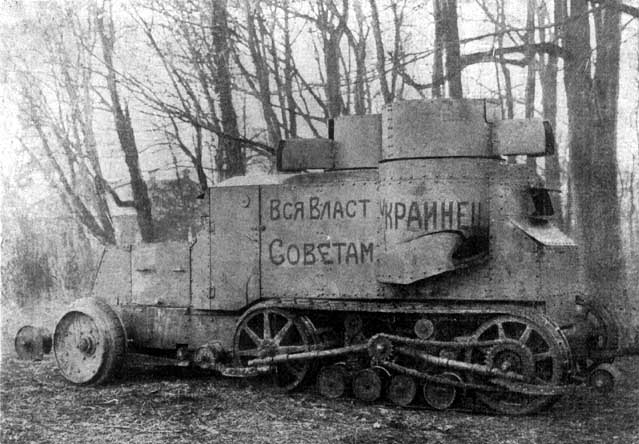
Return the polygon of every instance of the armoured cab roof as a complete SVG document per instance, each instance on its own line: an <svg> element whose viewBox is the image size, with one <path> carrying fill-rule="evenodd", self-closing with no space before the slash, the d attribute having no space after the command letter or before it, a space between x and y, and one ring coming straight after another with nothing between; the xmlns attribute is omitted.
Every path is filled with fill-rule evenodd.
<svg viewBox="0 0 639 444"><path fill-rule="evenodd" d="M333 132L329 131L329 138L295 139L282 141L277 151L277 169L281 172L297 172L313 168L329 170L376 167L379 162L402 160L466 157L498 159L502 156L526 155L531 156L542 156L554 154L554 137L548 123L538 119L499 120L499 109L491 101L480 99L437 99L433 100L411 100L387 104L381 114L345 116L339 117L334 121Z"/></svg>
<svg viewBox="0 0 639 444"><path fill-rule="evenodd" d="M216 187L264 186L273 185L290 185L307 186L329 184L344 181L375 181L378 177L378 172L376 168L368 169L344 170L294 173L290 174L283 173L273 174L262 174L232 177L217 184Z"/></svg>

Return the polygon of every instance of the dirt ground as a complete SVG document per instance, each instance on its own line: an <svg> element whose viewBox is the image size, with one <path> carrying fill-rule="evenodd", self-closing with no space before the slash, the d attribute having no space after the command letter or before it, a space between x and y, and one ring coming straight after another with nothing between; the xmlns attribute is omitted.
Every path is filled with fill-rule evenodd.
<svg viewBox="0 0 639 444"><path fill-rule="evenodd" d="M5 443L209 443L340 443L344 444L403 443L639 443L639 358L618 360L624 378L618 389L611 396L601 396L584 387L578 387L546 413L527 417L502 417L482 413L469 402L453 411L439 412L422 408L402 409L380 403L368 405L349 399L330 401L319 396L310 388L301 393L285 394L272 387L266 380L227 379L200 372L161 365L137 357L128 361L123 377L106 386L95 388L74 386L64 381L51 356L40 362L19 361L5 348L0 370L1 431L0 442Z"/></svg>

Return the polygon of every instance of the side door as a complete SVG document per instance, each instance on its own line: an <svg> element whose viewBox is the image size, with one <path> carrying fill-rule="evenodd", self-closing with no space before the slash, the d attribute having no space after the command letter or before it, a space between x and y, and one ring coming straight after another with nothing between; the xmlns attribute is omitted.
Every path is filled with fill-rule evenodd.
<svg viewBox="0 0 639 444"><path fill-rule="evenodd" d="M185 242L167 242L161 243L140 244L133 247L131 254L132 274L131 278L132 292L132 304L139 305L166 307L187 307L189 303L189 244Z"/></svg>
<svg viewBox="0 0 639 444"><path fill-rule="evenodd" d="M215 187L210 189L210 265L211 275L210 306L211 310L238 310L260 298L260 238L261 234L260 207L260 186L238 186L236 187Z"/></svg>

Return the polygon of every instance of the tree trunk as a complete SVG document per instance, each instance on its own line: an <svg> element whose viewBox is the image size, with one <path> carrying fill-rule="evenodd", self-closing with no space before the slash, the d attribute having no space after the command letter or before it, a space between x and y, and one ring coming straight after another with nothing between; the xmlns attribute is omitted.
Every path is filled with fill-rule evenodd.
<svg viewBox="0 0 639 444"><path fill-rule="evenodd" d="M338 116L342 113L343 105L341 94L341 75L339 65L341 52L340 48L340 44L343 33L344 32L338 29L325 30L323 39L324 51L324 61L326 72L326 83L325 87L329 114L328 118L334 118Z"/></svg>
<svg viewBox="0 0 639 444"><path fill-rule="evenodd" d="M549 121L553 129L557 129L557 91L558 69L558 59L556 55L548 54L546 63L542 65L541 79L542 97L542 103L544 118ZM547 183L554 188L560 188L561 184L561 169L559 161L559 154L557 151L554 155L545 158L545 175ZM556 43L561 35L561 30L560 25L565 19L565 0L556 0L554 6L554 31L551 35ZM551 198L556 218L561 226L565 228L563 213L562 202L560 193L552 193ZM544 18L540 20L540 30L542 37L542 41L546 41L544 28L548 21Z"/></svg>
<svg viewBox="0 0 639 444"><path fill-rule="evenodd" d="M367 105L367 62L366 58L367 52L367 43L366 39L367 35L367 31L365 31L366 18L363 13L361 4L359 0L354 0L353 7L355 13L357 28L357 34L349 27L345 27L345 34L348 40L350 49L352 49L355 63L355 76L353 88L353 104L355 115L361 115L366 114L368 110ZM346 77L350 77L350 62L348 67L345 67ZM350 61L350 54L348 60Z"/></svg>
<svg viewBox="0 0 639 444"><path fill-rule="evenodd" d="M206 190L208 187L208 179L204 170L203 161L203 136L201 127L195 127L196 138L195 149L194 147L195 155L195 161L191 163L193 163L196 173L201 190Z"/></svg>
<svg viewBox="0 0 639 444"><path fill-rule="evenodd" d="M379 79L382 96L384 103L390 103L393 99L389 87L386 74L385 61L385 51L381 31L379 15L377 7L376 0L370 0L371 15L371 19L376 51L376 68Z"/></svg>
<svg viewBox="0 0 639 444"><path fill-rule="evenodd" d="M101 40L105 66L107 70L107 85L111 99L111 108L121 149L124 154L131 182L132 195L141 237L144 242L151 242L155 239L151 208L151 202L146 184L143 179L139 164L139 159L134 132L128 107L123 108L121 104L117 86L116 72L113 61L114 37L113 25L109 16L105 27L105 17L106 11L97 11L97 27Z"/></svg>
<svg viewBox="0 0 639 444"><path fill-rule="evenodd" d="M514 119L514 100L512 86L512 82L510 70L503 54L500 52L499 60L504 78L506 98L506 108L507 112L506 117L508 119ZM503 43L504 39L504 34L500 31L506 27L506 20L503 1L498 1L497 6L498 10L497 15L497 19L496 32L499 32L497 39L498 50L500 50L504 47Z"/></svg>
<svg viewBox="0 0 639 444"><path fill-rule="evenodd" d="M596 285L600 294L609 291L611 295L618 295L624 287L624 269L620 228L620 205L618 197L617 130L621 30L619 10L613 6L595 12L595 25L597 40L597 52L596 69L594 77L594 109L599 121L595 127L594 146L597 150L598 155L592 158L591 186L594 190L594 211L591 215L593 242L591 253L595 254L592 260L587 261L587 269L592 280ZM607 273L608 279L601 282L602 272Z"/></svg>
<svg viewBox="0 0 639 444"><path fill-rule="evenodd" d="M363 39L357 42L355 49L356 67L356 76L354 88L354 106L355 114L360 115L366 114L368 110L366 104L366 85L367 81L366 76L367 76L366 61L366 43Z"/></svg>
<svg viewBox="0 0 639 444"><path fill-rule="evenodd" d="M458 28L457 5L457 0L441 0L442 10L442 21L444 29L445 43L445 58L446 76L448 80L448 87L449 97L454 98L463 98L463 93L461 79L461 73L462 67L460 53L460 45Z"/></svg>
<svg viewBox="0 0 639 444"><path fill-rule="evenodd" d="M434 46L432 84L431 92L433 98L440 98L443 94L444 85L440 82L444 77L443 57L444 47L444 37L442 17L442 9L441 0L433 0L433 7L435 30L435 37Z"/></svg>
<svg viewBox="0 0 639 444"><path fill-rule="evenodd" d="M403 45L401 35L401 30L403 22L405 4L400 8L398 8L398 1L393 1L390 6L392 11L394 35L394 43L391 61L392 65L391 72L391 94L394 100L398 99L401 100L403 95L403 89L405 85L403 81L398 86L398 81L400 78L400 70L403 69L401 64L404 56L403 51Z"/></svg>
<svg viewBox="0 0 639 444"><path fill-rule="evenodd" d="M355 114L359 115L366 114L368 110L366 104L367 63L366 58L366 36L364 31L365 17L362 10L361 3L357 0L354 3L355 14L358 26L359 34L357 39L353 37L351 43L355 56L356 72L354 88L354 106ZM352 37L352 32L347 35Z"/></svg>
<svg viewBox="0 0 639 444"><path fill-rule="evenodd" d="M536 80L535 63L536 63L534 50L535 38L535 18L536 0L527 0L527 7L526 34L526 55L527 67L525 93L525 117L530 118L534 117L535 107L535 92ZM526 162L529 167L536 169L537 164L536 157L528 156Z"/></svg>
<svg viewBox="0 0 639 444"><path fill-rule="evenodd" d="M534 17L536 5L536 0L527 0L527 7L526 34L526 57L527 67L525 93L525 117L530 118L534 117L535 103L535 89L536 83L535 60L535 53L534 49L535 39L535 24Z"/></svg>
<svg viewBox="0 0 639 444"><path fill-rule="evenodd" d="M583 259L587 284L593 297L602 298L615 306L619 306L624 285L622 247L620 235L620 210L617 191L616 130L619 75L620 28L618 9L613 5L594 12L597 48L595 73L592 77L589 17L587 1L579 0L570 0L570 18L565 27L565 47L572 56L565 60L564 82L566 87L569 123L569 143L571 176L573 180L575 213L577 220L577 233L583 247Z"/></svg>
<svg viewBox="0 0 639 444"><path fill-rule="evenodd" d="M293 61L292 44L290 34L289 14L288 9L283 13L285 14L284 23L285 68L284 80L286 101L286 105L288 112L288 121L289 125L288 130L288 137L293 138L297 138L297 112L296 114L297 105L294 97L293 88Z"/></svg>
<svg viewBox="0 0 639 444"><path fill-rule="evenodd" d="M218 155L224 156L222 165L217 164L218 172L220 179L241 175L246 173L244 154L239 139L240 135L238 127L237 118L233 102L232 89L232 79L229 67L230 50L228 40L230 33L228 26L227 9L227 0L211 0L212 12L212 35L216 72L216 76L214 80L214 87L217 94L221 113L221 124L224 134L231 136L218 135Z"/></svg>
<svg viewBox="0 0 639 444"><path fill-rule="evenodd" d="M246 11L246 24L248 36L247 44L250 52L252 61L255 68L255 76L257 81L258 93L263 115L267 128L269 144L274 147L278 145L281 138L281 134L279 128L279 123L271 102L271 95L269 70L262 51L262 44L258 35L256 22L261 19L261 11L259 2L253 2L245 0L244 6ZM292 64L292 58L288 58L288 64Z"/></svg>

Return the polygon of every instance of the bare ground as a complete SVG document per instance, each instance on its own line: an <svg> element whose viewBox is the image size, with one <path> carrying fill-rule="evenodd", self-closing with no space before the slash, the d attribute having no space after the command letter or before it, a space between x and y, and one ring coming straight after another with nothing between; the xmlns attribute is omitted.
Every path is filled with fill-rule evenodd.
<svg viewBox="0 0 639 444"><path fill-rule="evenodd" d="M10 353L5 353L0 370L1 443L199 443L321 443L330 442L346 444L393 443L639 443L639 358L623 358L618 363L625 377L613 395L601 396L584 387L578 387L546 413L527 417L504 417L488 415L472 407L472 402L453 411L439 412L420 408L402 409L382 404L366 405L350 399L329 401L314 393L311 387L304 393L285 394L272 387L266 380L248 380L228 379L199 372L164 366L138 359L131 359L122 378L104 387L78 387L67 383L58 372L51 356L40 362L19 361Z"/></svg>

